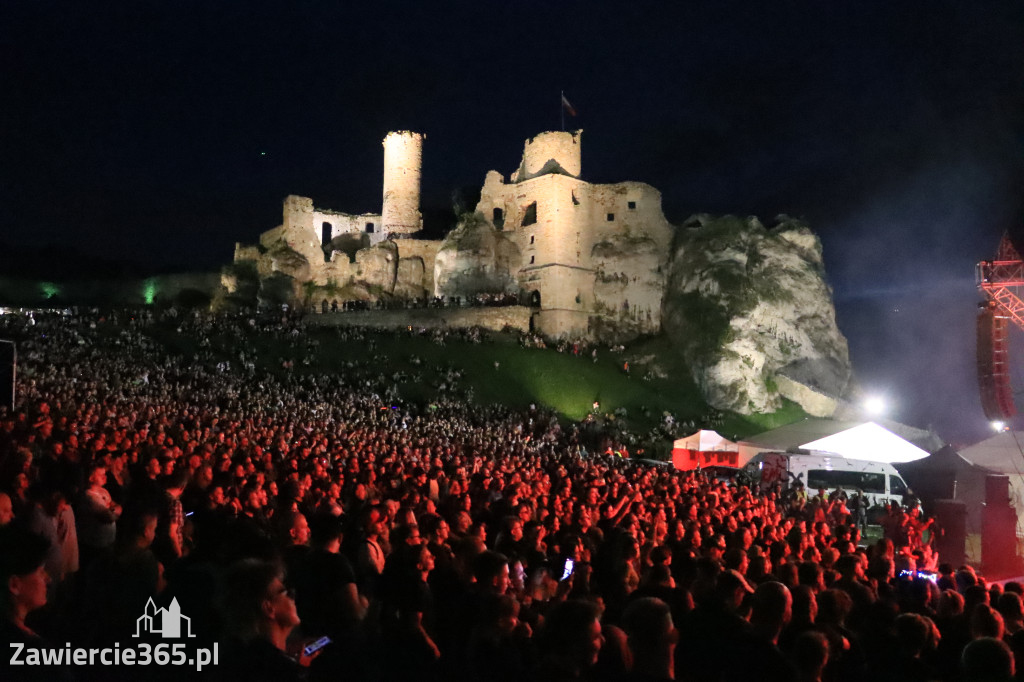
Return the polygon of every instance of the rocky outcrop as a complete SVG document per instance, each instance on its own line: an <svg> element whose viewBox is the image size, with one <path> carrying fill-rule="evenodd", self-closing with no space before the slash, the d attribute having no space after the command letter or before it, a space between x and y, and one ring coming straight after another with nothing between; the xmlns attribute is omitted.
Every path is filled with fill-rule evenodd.
<svg viewBox="0 0 1024 682"><path fill-rule="evenodd" d="M393 293L397 276L399 259L398 254L398 248L393 241L385 241L367 249L362 249L356 253L357 272L354 278L356 282L364 285L368 290L388 294Z"/></svg>
<svg viewBox="0 0 1024 682"><path fill-rule="evenodd" d="M625 232L611 235L593 245L591 256L596 272L594 287L594 306L603 316L603 326L615 333L607 334L611 338L632 338L645 333L656 333L661 327L661 303L664 291L667 254L655 240L645 234L636 235Z"/></svg>
<svg viewBox="0 0 1024 682"><path fill-rule="evenodd" d="M847 343L836 324L830 289L825 280L820 241L804 223L781 215L769 230L756 218L697 216L689 219L678 235L662 310L664 328L684 356L710 405L746 414L778 410L783 396L776 377L780 372L791 382L807 386L820 396L840 397L845 391L851 375ZM785 396L798 400L803 392L794 389Z"/></svg>
<svg viewBox="0 0 1024 682"><path fill-rule="evenodd" d="M426 293L423 285L425 266L422 258L418 257L399 258L395 284L393 293L396 297L406 299L421 299Z"/></svg>
<svg viewBox="0 0 1024 682"><path fill-rule="evenodd" d="M459 225L446 236L436 256L434 267L434 295L471 296L482 293L517 292L518 286L515 275L520 268L521 255L516 245L479 214L468 214L460 221Z"/></svg>

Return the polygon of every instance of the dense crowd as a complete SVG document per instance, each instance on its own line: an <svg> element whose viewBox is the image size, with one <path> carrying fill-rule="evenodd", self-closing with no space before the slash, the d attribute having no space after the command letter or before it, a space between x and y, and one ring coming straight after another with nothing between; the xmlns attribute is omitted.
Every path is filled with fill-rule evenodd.
<svg viewBox="0 0 1024 682"><path fill-rule="evenodd" d="M565 427L543 409L482 408L454 397L423 406L398 402L386 369L350 365L330 374L260 358L257 340L273 340L302 352L307 342L299 320L122 312L0 317L0 336L18 342L18 403L13 413L0 413L0 603L6 642L34 646L101 647L132 642L149 600L188 615L195 646L220 646L218 663L195 676L227 679L508 680L1010 680L1024 647L1021 585L990 586L968 567L937 566L927 544L908 538L864 543L857 516L842 499L759 491L703 474L584 453L576 426ZM43 669L12 666L0 660L0 679L126 679L140 676L134 669L93 665ZM146 677L186 676L185 668L147 668ZM168 352L164 333L195 341ZM325 637L331 641L315 652L304 647Z"/></svg>
<svg viewBox="0 0 1024 682"><path fill-rule="evenodd" d="M353 300L345 300L340 302L336 299L329 300L323 299L318 307L314 306L309 307L308 311L312 313L320 312L320 314L356 311L381 310L436 309L519 306L521 299L524 303L530 300L528 296L517 293L493 293L484 292L469 296L442 296L414 298L379 299L375 301Z"/></svg>

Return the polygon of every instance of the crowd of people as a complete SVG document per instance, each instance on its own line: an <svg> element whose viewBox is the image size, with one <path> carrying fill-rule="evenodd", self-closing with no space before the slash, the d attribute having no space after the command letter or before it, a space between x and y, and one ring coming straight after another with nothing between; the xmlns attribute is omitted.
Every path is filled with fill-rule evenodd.
<svg viewBox="0 0 1024 682"><path fill-rule="evenodd" d="M359 369L322 373L313 364L282 372L280 363L260 356L260 338L301 346L305 341L297 319L131 312L0 316L0 337L17 341L18 355L17 406L0 414L0 599L3 632L12 646L126 647L137 635L149 601L189 616L189 646L218 647L218 662L193 677L254 680L802 680L1011 680L1024 650L1022 585L989 585L969 567L939 566L926 543L865 542L855 512L820 495L798 498L688 471L585 453L579 430L540 408L479 407L454 398L423 406L386 399L388 379ZM0 679L114 679L139 677L134 668L93 665L28 669L12 665L0 659ZM146 677L186 676L184 667L147 668Z"/></svg>
<svg viewBox="0 0 1024 682"><path fill-rule="evenodd" d="M417 298L378 299L374 301L364 300L344 300L339 302L336 298L329 301L324 297L318 308L313 305L308 312L325 314L329 312L341 312L379 310L439 309L475 307L494 307L519 306L521 300L525 303L530 301L529 296L515 292L483 292L470 296L440 296Z"/></svg>

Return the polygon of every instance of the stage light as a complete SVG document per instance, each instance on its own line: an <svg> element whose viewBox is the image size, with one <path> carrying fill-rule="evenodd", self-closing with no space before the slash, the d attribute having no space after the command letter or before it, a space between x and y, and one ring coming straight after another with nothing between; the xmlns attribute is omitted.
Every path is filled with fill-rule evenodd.
<svg viewBox="0 0 1024 682"><path fill-rule="evenodd" d="M863 406L865 411L869 414L875 416L879 416L885 413L887 408L886 401L881 397L877 396L873 396L865 399Z"/></svg>
<svg viewBox="0 0 1024 682"><path fill-rule="evenodd" d="M1008 429L1007 424L1002 421L996 420L991 422L991 426L995 431L1000 432Z"/></svg>

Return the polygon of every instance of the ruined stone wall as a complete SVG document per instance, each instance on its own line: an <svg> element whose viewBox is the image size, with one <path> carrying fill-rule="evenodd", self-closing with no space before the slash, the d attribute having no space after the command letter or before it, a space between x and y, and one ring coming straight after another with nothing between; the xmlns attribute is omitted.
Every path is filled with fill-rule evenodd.
<svg viewBox="0 0 1024 682"><path fill-rule="evenodd" d="M509 307L452 309L419 309L345 312L311 315L305 318L307 324L326 326L368 326L400 329L411 326L415 328L468 328L477 326L494 331L500 331L507 327L524 332L529 331L532 310L524 306L507 306Z"/></svg>
<svg viewBox="0 0 1024 682"><path fill-rule="evenodd" d="M419 133L404 131L389 133L383 141L384 151L383 206L382 214L383 230L384 234L408 234L419 231L422 227L422 217L419 209L422 154L422 142L425 136Z"/></svg>
<svg viewBox="0 0 1024 682"><path fill-rule="evenodd" d="M398 246L400 259L419 258L423 263L423 278L422 285L425 291L432 293L434 289L434 268L437 254L443 242L439 240L400 239L395 242Z"/></svg>
<svg viewBox="0 0 1024 682"><path fill-rule="evenodd" d="M283 209L282 237L288 247L305 257L312 264L324 261L320 235L314 222L315 214L312 199L295 195L290 195L284 200Z"/></svg>
<svg viewBox="0 0 1024 682"><path fill-rule="evenodd" d="M532 138L525 141L523 155L520 167L512 177L512 183L520 182L559 169L574 177L578 177L581 172L581 141L582 129L574 132L555 131L543 132Z"/></svg>
<svg viewBox="0 0 1024 682"><path fill-rule="evenodd" d="M519 220L515 232L517 244L524 257L523 268L554 263L585 267L581 250L577 246L585 228L581 220L583 216L573 198L581 181L558 175L545 175L510 187L515 194ZM521 225L523 209L536 203L536 222L531 225Z"/></svg>
<svg viewBox="0 0 1024 682"><path fill-rule="evenodd" d="M261 254L258 246L250 245L246 245L236 242L233 262L252 261L257 261Z"/></svg>
<svg viewBox="0 0 1024 682"><path fill-rule="evenodd" d="M635 329L639 333L655 333L661 328L661 305L666 283L668 260L673 230L662 213L660 192L646 184L629 182L610 185L587 185L585 203L594 229L590 263L595 270L595 312L623 327Z"/></svg>
<svg viewBox="0 0 1024 682"><path fill-rule="evenodd" d="M378 214L362 214L356 215L322 209L314 211L312 224L323 242L323 225L326 223L330 225L330 239L347 234L365 234L369 237L371 245L378 243L385 238L382 222L382 216Z"/></svg>

